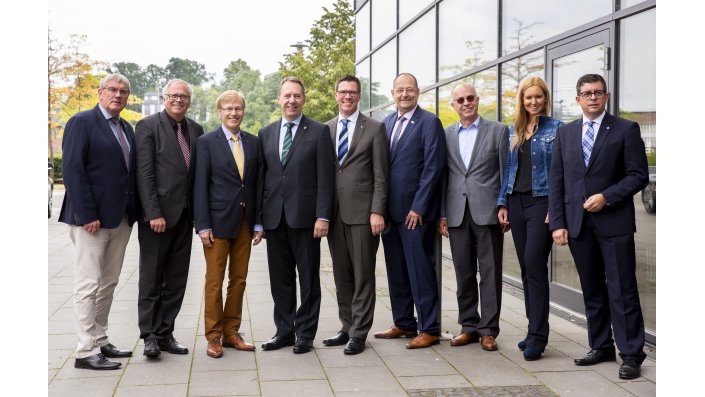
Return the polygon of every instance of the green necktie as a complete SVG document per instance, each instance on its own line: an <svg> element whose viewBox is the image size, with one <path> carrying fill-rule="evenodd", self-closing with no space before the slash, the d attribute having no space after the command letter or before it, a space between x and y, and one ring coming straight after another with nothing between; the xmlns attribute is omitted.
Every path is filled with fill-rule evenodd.
<svg viewBox="0 0 705 397"><path fill-rule="evenodd" d="M292 127L296 124L289 122L285 124L287 128L284 138L282 149L281 158L282 166L284 166L288 160L288 154L292 141Z"/></svg>

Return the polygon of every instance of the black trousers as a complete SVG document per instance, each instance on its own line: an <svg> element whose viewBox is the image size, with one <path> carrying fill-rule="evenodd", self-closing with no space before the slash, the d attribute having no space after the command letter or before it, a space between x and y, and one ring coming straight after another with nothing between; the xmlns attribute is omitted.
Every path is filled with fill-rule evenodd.
<svg viewBox="0 0 705 397"><path fill-rule="evenodd" d="M317 331L321 300L320 277L319 273L320 265L320 239L313 238L313 228L298 229L289 227L282 211L282 219L276 229L266 231L268 264L272 297L274 302L274 322L277 330L275 335L282 336L288 336L293 334L299 338L314 339ZM296 285L297 270L298 274L301 303L297 310Z"/></svg>
<svg viewBox="0 0 705 397"><path fill-rule="evenodd" d="M138 223L138 237L140 246L138 308L138 321L140 332L140 338L164 338L172 336L176 319L181 307L187 282L190 261L193 232L193 224L190 219L188 209L185 208L176 224L162 233L155 233L148 224Z"/></svg>
<svg viewBox="0 0 705 397"><path fill-rule="evenodd" d="M525 310L528 321L528 330L526 339L528 346L539 351L543 350L548 343L549 325L548 321L550 296L548 273L548 257L550 253L553 241L548 225L545 221L548 209L548 200L547 196L533 197L532 193L517 193L508 196L508 218L520 267L524 293Z"/></svg>

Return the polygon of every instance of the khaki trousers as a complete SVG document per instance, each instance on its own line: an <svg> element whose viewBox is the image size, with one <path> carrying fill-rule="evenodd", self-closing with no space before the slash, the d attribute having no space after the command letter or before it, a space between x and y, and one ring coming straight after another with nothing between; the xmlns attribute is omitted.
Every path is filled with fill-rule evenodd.
<svg viewBox="0 0 705 397"><path fill-rule="evenodd" d="M75 324L77 335L76 358L83 358L100 353L100 347L109 343L107 335L108 323L108 317L113 299L113 293L119 279L126 248L133 228L129 226L125 218L120 225L114 229L100 229L95 233L90 233L84 230L83 226L69 226L69 235L76 249L74 258L75 268L74 306Z"/></svg>

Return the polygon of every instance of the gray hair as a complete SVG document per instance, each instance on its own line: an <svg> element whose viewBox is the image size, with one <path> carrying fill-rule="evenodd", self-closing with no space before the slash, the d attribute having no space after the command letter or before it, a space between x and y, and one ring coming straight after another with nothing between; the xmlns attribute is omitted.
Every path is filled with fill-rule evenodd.
<svg viewBox="0 0 705 397"><path fill-rule="evenodd" d="M170 86L176 83L180 83L185 84L188 90L189 96L192 96L192 90L191 85L187 82L183 80L179 79L172 79L167 82L163 88L162 93L162 95L166 95Z"/></svg>
<svg viewBox="0 0 705 397"><path fill-rule="evenodd" d="M118 81L118 82L126 85L129 91L130 89L130 83L128 79L123 75L118 73L113 73L115 74L109 74L102 78L99 85L99 90L100 88L102 90L106 88L108 82L113 81Z"/></svg>
<svg viewBox="0 0 705 397"><path fill-rule="evenodd" d="M450 97L451 104L454 100L453 95L457 89L461 87L465 87L471 89L475 92L475 96L478 96L475 86L470 83L461 83L457 85L451 90Z"/></svg>

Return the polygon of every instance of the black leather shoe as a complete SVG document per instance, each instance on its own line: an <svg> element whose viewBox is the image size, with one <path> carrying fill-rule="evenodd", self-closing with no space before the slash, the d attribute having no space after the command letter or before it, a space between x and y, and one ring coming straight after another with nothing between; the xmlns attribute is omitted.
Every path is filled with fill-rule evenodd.
<svg viewBox="0 0 705 397"><path fill-rule="evenodd" d="M628 359L624 360L619 370L619 379L634 379L640 377L640 369L641 365L637 363L637 362L633 360Z"/></svg>
<svg viewBox="0 0 705 397"><path fill-rule="evenodd" d="M117 349L113 344L109 343L107 345L101 346L100 350L102 354L106 357L111 358L123 358L132 356L132 351L124 350Z"/></svg>
<svg viewBox="0 0 705 397"><path fill-rule="evenodd" d="M363 352L365 348L365 342L361 338L353 337L348 341L344 350L344 354L349 355L353 355L358 354Z"/></svg>
<svg viewBox="0 0 705 397"><path fill-rule="evenodd" d="M121 366L121 362L114 362L107 359L101 352L97 354L83 358L76 358L74 366L76 368L80 368L98 370L110 370L117 369Z"/></svg>
<svg viewBox="0 0 705 397"><path fill-rule="evenodd" d="M156 340L160 351L166 351L172 354L188 354L189 350L185 346L181 345L176 341L174 337L169 337L165 338Z"/></svg>
<svg viewBox="0 0 705 397"><path fill-rule="evenodd" d="M298 338L295 343L293 348L293 352L296 354L300 354L310 352L312 348L313 345L312 340L305 338Z"/></svg>
<svg viewBox="0 0 705 397"><path fill-rule="evenodd" d="M145 339L144 344L145 342L145 345L143 355L152 358L158 357L160 354L160 350L156 339Z"/></svg>
<svg viewBox="0 0 705 397"><path fill-rule="evenodd" d="M574 359L574 364L580 366L586 366L593 365L597 364L601 362L611 361L615 361L616 359L615 353L614 349L604 349L600 350L596 349L592 349L586 356L580 358Z"/></svg>
<svg viewBox="0 0 705 397"><path fill-rule="evenodd" d="M296 343L293 335L287 336L282 336L276 335L268 341L262 344L263 350L277 350L287 346L292 346Z"/></svg>
<svg viewBox="0 0 705 397"><path fill-rule="evenodd" d="M350 338L348 333L343 331L339 331L334 337L326 339L323 340L322 343L327 346L337 346L346 344L349 340Z"/></svg>

